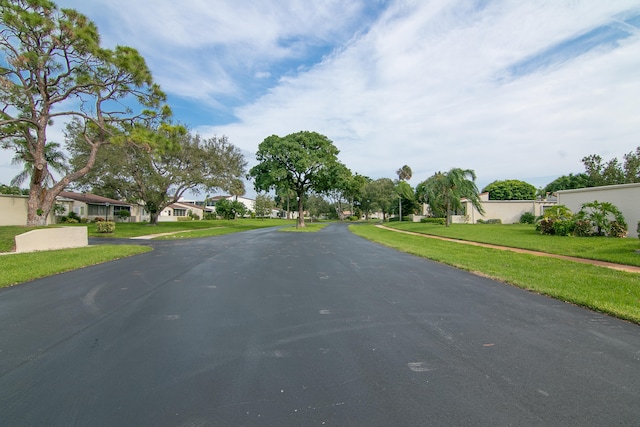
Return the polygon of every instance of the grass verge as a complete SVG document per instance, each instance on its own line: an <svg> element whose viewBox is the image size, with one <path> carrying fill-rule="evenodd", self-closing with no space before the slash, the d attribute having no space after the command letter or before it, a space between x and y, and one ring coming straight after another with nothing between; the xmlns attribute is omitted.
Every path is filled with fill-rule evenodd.
<svg viewBox="0 0 640 427"><path fill-rule="evenodd" d="M91 247L5 255L0 257L0 288L72 270L150 251L150 247L130 245L101 245Z"/></svg>
<svg viewBox="0 0 640 427"><path fill-rule="evenodd" d="M282 228L278 231L287 232L317 232L325 227L330 224L325 222L323 223L305 223L305 227L301 228L296 228L295 224L291 226Z"/></svg>
<svg viewBox="0 0 640 427"><path fill-rule="evenodd" d="M485 248L463 245L456 243L403 234L366 225L349 226L353 233L368 239L405 252L430 259L505 282L522 288L605 313L640 324L640 275L556 259Z"/></svg>
<svg viewBox="0 0 640 427"><path fill-rule="evenodd" d="M384 225L393 228L406 231L470 241L493 244L577 257L611 262L629 265L640 266L640 255L637 251L640 247L640 241L635 238L581 237L552 236L539 234L533 225L525 224L453 224L449 227L438 225L407 222L400 223L385 223Z"/></svg>

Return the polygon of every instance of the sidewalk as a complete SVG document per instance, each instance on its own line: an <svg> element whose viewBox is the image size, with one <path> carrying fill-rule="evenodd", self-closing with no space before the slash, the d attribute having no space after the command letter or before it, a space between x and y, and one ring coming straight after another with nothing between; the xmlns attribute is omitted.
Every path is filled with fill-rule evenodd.
<svg viewBox="0 0 640 427"><path fill-rule="evenodd" d="M585 264L589 264L597 266L604 267L616 270L640 274L640 267L582 258L553 254L531 250L503 246L455 239L400 230L381 225L375 225L386 230L423 237L470 245L520 253L528 254L536 256L543 256L566 260Z"/></svg>

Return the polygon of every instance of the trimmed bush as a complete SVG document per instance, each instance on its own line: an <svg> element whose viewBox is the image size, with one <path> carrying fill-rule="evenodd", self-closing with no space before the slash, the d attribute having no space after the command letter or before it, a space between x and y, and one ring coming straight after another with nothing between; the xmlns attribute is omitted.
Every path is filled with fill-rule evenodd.
<svg viewBox="0 0 640 427"><path fill-rule="evenodd" d="M96 223L96 229L98 233L113 233L115 230L116 225L115 222L111 221L99 221L97 222Z"/></svg>
<svg viewBox="0 0 640 427"><path fill-rule="evenodd" d="M553 222L552 226L553 230L553 234L560 236L570 236L573 232L575 228L575 221L568 219L570 220L557 220Z"/></svg>
<svg viewBox="0 0 640 427"><path fill-rule="evenodd" d="M549 218L544 218L540 220L536 226L536 230L540 232L540 234L550 235L554 234L554 231L553 224L556 220Z"/></svg>
<svg viewBox="0 0 640 427"><path fill-rule="evenodd" d="M441 225L446 225L446 220L445 218L441 218L425 217L420 220L421 223L425 223Z"/></svg>
<svg viewBox="0 0 640 427"><path fill-rule="evenodd" d="M530 212L526 212L521 215L519 222L522 224L534 224L536 219L535 215Z"/></svg>
<svg viewBox="0 0 640 427"><path fill-rule="evenodd" d="M477 223L482 224L502 224L502 223L501 219L486 219L488 220L479 219L477 222Z"/></svg>

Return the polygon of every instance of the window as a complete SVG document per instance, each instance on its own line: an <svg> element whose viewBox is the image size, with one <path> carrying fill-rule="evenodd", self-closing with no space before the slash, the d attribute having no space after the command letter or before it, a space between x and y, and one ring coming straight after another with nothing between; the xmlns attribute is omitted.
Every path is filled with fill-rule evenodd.
<svg viewBox="0 0 640 427"><path fill-rule="evenodd" d="M106 206L98 205L88 205L88 215L91 216L106 216L107 214L107 208Z"/></svg>
<svg viewBox="0 0 640 427"><path fill-rule="evenodd" d="M174 208L174 216L186 216L186 209L180 209Z"/></svg>

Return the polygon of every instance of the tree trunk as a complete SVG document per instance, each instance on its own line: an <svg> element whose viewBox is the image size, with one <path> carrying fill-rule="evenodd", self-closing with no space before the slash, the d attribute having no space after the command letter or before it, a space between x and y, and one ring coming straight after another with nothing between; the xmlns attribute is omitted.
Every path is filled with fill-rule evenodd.
<svg viewBox="0 0 640 427"><path fill-rule="evenodd" d="M149 225L157 225L158 223L159 212L155 212L151 213L150 211L150 220Z"/></svg>
<svg viewBox="0 0 640 427"><path fill-rule="evenodd" d="M303 205L304 201L303 198L304 194L299 194L297 200L298 198L298 216L296 228L302 228L306 226L304 222L304 214Z"/></svg>

